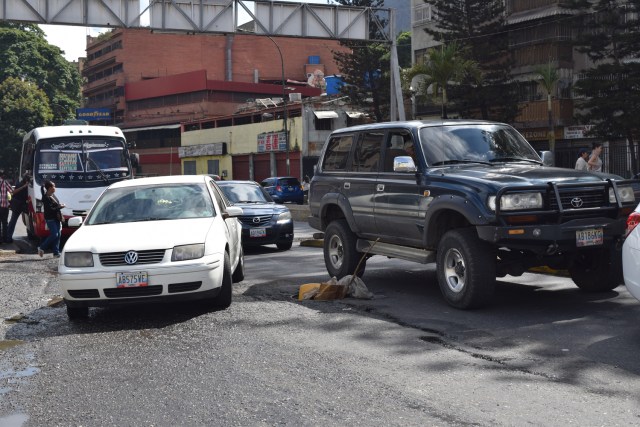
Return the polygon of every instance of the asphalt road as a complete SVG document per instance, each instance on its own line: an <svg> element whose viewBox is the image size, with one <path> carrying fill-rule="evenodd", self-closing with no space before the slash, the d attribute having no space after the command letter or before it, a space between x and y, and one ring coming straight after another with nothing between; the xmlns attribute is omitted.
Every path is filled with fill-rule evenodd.
<svg viewBox="0 0 640 427"><path fill-rule="evenodd" d="M440 296L433 268L377 256L368 261L365 284L376 295L373 300L298 301L295 297L301 284L327 280L321 249L296 245L283 253L272 247L246 250L246 280L235 285L233 306L222 312L198 304L93 309L85 322L69 323L63 305L47 306L59 294L55 260L26 253L0 257L0 314L6 319L0 330L0 425L164 426L187 425L295 426L376 425L420 426L429 425L638 425L640 421L640 332L637 321L640 305L622 286L612 292L595 295L583 294L566 278L534 274L499 280L494 304L482 310L460 311L449 307Z"/></svg>

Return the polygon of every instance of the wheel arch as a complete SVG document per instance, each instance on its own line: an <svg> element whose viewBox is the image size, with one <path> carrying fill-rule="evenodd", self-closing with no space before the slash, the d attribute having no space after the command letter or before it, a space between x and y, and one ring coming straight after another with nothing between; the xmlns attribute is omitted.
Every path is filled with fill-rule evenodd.
<svg viewBox="0 0 640 427"><path fill-rule="evenodd" d="M427 212L425 219L425 247L430 248L437 248L439 241L446 232L452 229L480 225L488 224L489 222L483 213L475 206L466 199L458 196L441 196L432 203Z"/></svg>

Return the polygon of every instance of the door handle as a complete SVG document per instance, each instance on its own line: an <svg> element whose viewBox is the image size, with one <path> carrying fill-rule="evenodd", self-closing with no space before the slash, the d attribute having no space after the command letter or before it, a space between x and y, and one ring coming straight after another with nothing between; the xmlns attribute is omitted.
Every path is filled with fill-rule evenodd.
<svg viewBox="0 0 640 427"><path fill-rule="evenodd" d="M384 191L384 186L385 188L384 184L377 184L376 189L376 190L380 192Z"/></svg>
<svg viewBox="0 0 640 427"><path fill-rule="evenodd" d="M350 184L349 182L345 182L343 186L345 190L346 189L350 189Z"/></svg>

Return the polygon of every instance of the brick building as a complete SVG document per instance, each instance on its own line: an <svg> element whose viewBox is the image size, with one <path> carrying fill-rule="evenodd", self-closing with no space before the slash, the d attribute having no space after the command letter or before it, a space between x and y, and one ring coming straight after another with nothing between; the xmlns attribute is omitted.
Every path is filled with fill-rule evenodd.
<svg viewBox="0 0 640 427"><path fill-rule="evenodd" d="M109 115L95 123L116 125L122 128L128 140L135 140L141 159L141 174L176 174L181 169L177 153L180 142L180 122L224 116L232 113L236 107L250 99L267 98L283 98L283 94L300 93L302 98L320 94L320 89L309 87L307 83L312 75L318 71L326 75L338 74L338 70L333 61L332 50L340 49L338 41L284 37L270 38L246 34L232 35L160 33L142 29L115 29L96 38L87 38L87 55L82 74L85 79L83 90L84 108L108 111ZM280 49L284 65L284 83L282 77L283 71L276 43Z"/></svg>

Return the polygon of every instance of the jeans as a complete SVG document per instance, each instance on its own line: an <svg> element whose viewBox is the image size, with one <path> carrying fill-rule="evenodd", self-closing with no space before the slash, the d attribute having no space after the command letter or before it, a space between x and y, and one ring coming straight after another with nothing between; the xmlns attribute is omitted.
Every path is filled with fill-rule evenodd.
<svg viewBox="0 0 640 427"><path fill-rule="evenodd" d="M21 212L17 211L11 211L11 217L8 224L8 230L6 238L4 241L8 243L12 241L12 237L14 233L17 222L21 215Z"/></svg>
<svg viewBox="0 0 640 427"><path fill-rule="evenodd" d="M0 207L0 242L5 242L9 239L8 232L8 224L7 219L8 221L9 208L4 208Z"/></svg>
<svg viewBox="0 0 640 427"><path fill-rule="evenodd" d="M61 233L61 222L56 219L46 220L47 227L49 228L50 233L40 245L38 249L44 250L52 246L53 251L54 255L59 255L60 251L59 248Z"/></svg>

